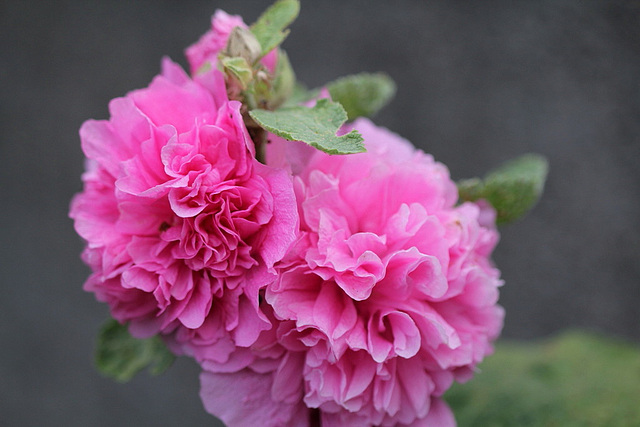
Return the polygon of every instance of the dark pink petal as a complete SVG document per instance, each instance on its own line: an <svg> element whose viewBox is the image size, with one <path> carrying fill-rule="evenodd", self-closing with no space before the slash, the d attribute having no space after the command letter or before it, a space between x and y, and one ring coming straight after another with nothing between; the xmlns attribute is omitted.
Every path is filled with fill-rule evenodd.
<svg viewBox="0 0 640 427"><path fill-rule="evenodd" d="M211 291L208 285L208 281L202 281L193 287L191 295L187 297L188 303L178 317L180 321L185 327L193 329L200 327L203 323L205 318L209 311L212 303Z"/></svg>

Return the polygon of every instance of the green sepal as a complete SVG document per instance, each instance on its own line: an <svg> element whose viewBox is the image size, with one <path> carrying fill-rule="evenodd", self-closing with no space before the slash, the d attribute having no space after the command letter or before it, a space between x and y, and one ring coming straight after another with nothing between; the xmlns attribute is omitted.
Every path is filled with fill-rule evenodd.
<svg viewBox="0 0 640 427"><path fill-rule="evenodd" d="M497 210L497 224L504 224L515 220L526 214L536 203L542 194L548 171L548 162L544 157L534 154L527 154L513 160L509 161L487 174L483 180L475 178L458 182L459 197L461 201L474 201L480 199L485 199Z"/></svg>
<svg viewBox="0 0 640 427"><path fill-rule="evenodd" d="M163 341L158 337L143 339L137 339L131 336L126 326L113 319L109 319L103 326L98 337L95 358L96 366L102 374L120 382L126 382L146 367L152 375L159 375L168 369L176 358L167 348Z"/></svg>
<svg viewBox="0 0 640 427"><path fill-rule="evenodd" d="M208 72L212 69L212 64L208 61L206 61L196 70L195 75L200 75L204 74Z"/></svg>
<svg viewBox="0 0 640 427"><path fill-rule="evenodd" d="M250 28L250 29L260 44L263 56L278 46L284 41L290 30L285 30L298 16L300 5L298 0L278 0L264 12Z"/></svg>
<svg viewBox="0 0 640 427"><path fill-rule="evenodd" d="M394 82L390 77L383 73L361 73L340 78L328 84L327 87L333 101L340 102L347 112L349 122L359 117L372 117L394 97L396 90L396 86Z"/></svg>
<svg viewBox="0 0 640 427"><path fill-rule="evenodd" d="M226 72L235 78L242 90L246 89L253 79L253 70L245 58L241 57L230 57L220 56L221 62Z"/></svg>
<svg viewBox="0 0 640 427"><path fill-rule="evenodd" d="M249 113L256 123L266 130L288 140L302 141L316 148L329 154L347 154L365 152L362 135L355 130L341 136L336 135L341 126L346 122L347 115L343 107L338 103L323 99L319 99L314 107L299 106L283 108L273 111L259 109L253 110Z"/></svg>

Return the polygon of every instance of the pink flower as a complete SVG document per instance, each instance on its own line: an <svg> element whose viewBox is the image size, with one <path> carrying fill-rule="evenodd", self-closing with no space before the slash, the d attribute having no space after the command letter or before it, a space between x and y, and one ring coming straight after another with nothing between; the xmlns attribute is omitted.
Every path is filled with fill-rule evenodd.
<svg viewBox="0 0 640 427"><path fill-rule="evenodd" d="M302 373L304 384L304 402L310 408L320 408L323 426L382 425L427 425L432 420L440 420L433 425L454 425L453 417L440 397L454 380L466 380L483 357L492 351L491 342L501 331L503 311L497 304L500 272L492 266L489 257L498 239L498 234L490 223L490 214L470 202L457 206L457 191L445 167L397 136L362 119L352 125L363 134L368 152L349 156L330 156L320 152L309 153L305 148L282 147L276 140L271 148L270 158L282 160L282 153L295 153L290 169L297 173L294 182L301 225L301 234L287 256L278 264L279 278L267 286L266 299L281 322L277 330L279 343L290 351L306 353ZM305 166L300 168L299 158L309 158Z"/></svg>
<svg viewBox="0 0 640 427"><path fill-rule="evenodd" d="M113 317L122 322L128 322L132 333L139 337L172 332L183 341L196 336L206 336L211 346L219 350L217 357L222 360L233 352L236 345L247 346L254 342L261 331L271 326L259 307L259 290L274 278L274 264L280 260L294 239L298 222L292 185L287 173L258 163L254 157L254 148L243 122L238 101L228 101L222 75L216 71L193 81L174 63L165 59L162 73L147 87L110 102L111 118L107 121L86 121L80 131L83 150L88 159L83 192L73 199L70 216L75 220L76 231L88 242L83 258L93 271L84 287L110 306Z"/></svg>
<svg viewBox="0 0 640 427"><path fill-rule="evenodd" d="M186 49L185 54L190 65L191 73L195 75L198 70L207 62L215 66L218 54L224 50L227 44L228 38L235 27L248 28L241 17L237 15L230 15L221 10L217 10L211 19L211 29L204 34L198 41ZM273 50L264 57L261 62L270 72L274 72L277 61L277 50Z"/></svg>

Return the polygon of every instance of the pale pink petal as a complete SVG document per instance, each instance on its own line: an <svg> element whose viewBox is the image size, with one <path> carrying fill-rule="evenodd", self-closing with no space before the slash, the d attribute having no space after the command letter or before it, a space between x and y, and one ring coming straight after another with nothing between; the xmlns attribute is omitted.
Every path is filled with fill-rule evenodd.
<svg viewBox="0 0 640 427"><path fill-rule="evenodd" d="M271 427L302 427L309 426L309 411L299 400L294 403L287 403L272 395L271 390L271 374L259 374L246 369L235 373L229 374L213 373L205 371L200 375L201 387L200 395L206 410L219 418L229 427L254 427L258 426Z"/></svg>

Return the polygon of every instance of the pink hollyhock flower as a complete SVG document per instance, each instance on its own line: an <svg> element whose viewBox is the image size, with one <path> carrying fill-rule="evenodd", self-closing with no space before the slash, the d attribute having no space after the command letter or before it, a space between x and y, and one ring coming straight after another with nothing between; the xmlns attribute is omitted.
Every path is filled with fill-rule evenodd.
<svg viewBox="0 0 640 427"><path fill-rule="evenodd" d="M306 353L302 370L305 405L320 409L323 426L455 425L453 416L440 397L453 381L468 379L479 362L492 351L491 343L501 331L503 310L496 304L501 281L489 258L498 238L489 210L468 202L456 207L457 191L445 167L392 133L361 118L352 125L365 137L368 153L343 156L331 156L275 141L269 154L276 163L288 154L294 156L289 169L296 174L294 181L300 219L301 234L287 256L278 264L279 278L267 286L266 299L281 322L277 331L279 344L291 351Z"/></svg>
<svg viewBox="0 0 640 427"><path fill-rule="evenodd" d="M207 61L215 66L218 54L224 50L227 44L228 38L235 27L248 28L241 17L237 15L230 15L221 10L217 10L211 19L211 29L204 34L198 41L186 49L185 54L189 63L192 74L195 74ZM264 66L271 72L274 72L277 61L277 50L274 49L265 56L261 61Z"/></svg>
<svg viewBox="0 0 640 427"><path fill-rule="evenodd" d="M174 63L164 59L162 75L156 77L147 88L135 91L110 103L111 118L107 121L86 121L80 131L83 150L88 159L83 192L73 199L70 215L75 221L76 230L88 243L82 257L93 271L84 288L95 293L98 300L108 302L114 319L129 323L131 332L138 337L174 332L180 342L201 337L219 352L216 356L220 362L234 351L236 345L247 346L256 340L261 330L268 329L271 325L259 307L259 290L274 278L274 264L280 260L294 239L298 221L291 179L286 172L263 165L255 160L253 144L244 125L238 101L228 101L221 72L208 73L198 82L192 80Z"/></svg>

